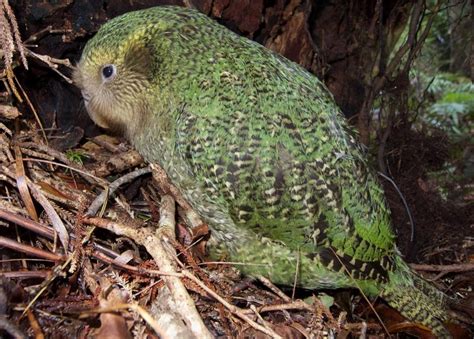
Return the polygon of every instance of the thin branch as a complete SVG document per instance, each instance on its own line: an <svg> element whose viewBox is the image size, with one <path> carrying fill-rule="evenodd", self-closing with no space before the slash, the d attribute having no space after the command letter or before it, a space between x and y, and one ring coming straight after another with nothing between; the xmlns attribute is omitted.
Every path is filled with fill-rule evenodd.
<svg viewBox="0 0 474 339"><path fill-rule="evenodd" d="M53 29L51 25L50 25L45 28L40 30L37 32L33 34L24 41L25 46L35 42L42 38L44 36L48 34L61 34L70 33L73 31L69 29Z"/></svg>
<svg viewBox="0 0 474 339"><path fill-rule="evenodd" d="M150 166L138 169L123 176L116 180L105 189L93 202L90 206L86 213L86 214L93 217L106 202L109 197L112 196L119 187L124 184L132 181L136 178L140 176L151 172Z"/></svg>
<svg viewBox="0 0 474 339"><path fill-rule="evenodd" d="M312 307L303 301L301 300L296 300L296 301L288 303L273 305L267 305L257 308L260 313L277 311L290 310L303 310L312 312L314 311L313 307ZM245 313L248 314L252 314L252 310L241 310Z"/></svg>
<svg viewBox="0 0 474 339"><path fill-rule="evenodd" d="M38 54L28 49L25 49L28 56L36 59L39 60L44 63L52 70L62 77L64 80L70 84L73 84L73 80L68 77L59 71L59 65L65 66L65 67L69 69L73 69L73 67L69 59L59 59L51 57L47 55L44 55Z"/></svg>
<svg viewBox="0 0 474 339"><path fill-rule="evenodd" d="M51 275L51 270L36 270L34 271L4 271L0 272L0 277L3 277L7 279L20 279L41 278L47 278Z"/></svg>
<svg viewBox="0 0 474 339"><path fill-rule="evenodd" d="M400 65L403 57L409 50L415 42L418 27L424 4L424 0L418 0L414 8L413 9L410 21L409 30L407 39L400 49L396 53L390 62L387 68L386 74L390 76Z"/></svg>
<svg viewBox="0 0 474 339"><path fill-rule="evenodd" d="M469 263L465 263L463 264L441 265L418 264L410 264L410 267L415 270L419 271L438 272L462 272L473 271L474 269L474 264Z"/></svg>
<svg viewBox="0 0 474 339"><path fill-rule="evenodd" d="M420 35L418 39L416 44L414 45L410 51L409 55L405 64L403 72L407 72L409 68L413 61L413 60L421 49L425 40L427 37L430 31L435 18L438 14L441 3L442 2L438 1L434 8L433 12L429 18L424 30L423 31ZM421 24L421 20L420 20L420 26ZM424 12L423 15L424 17Z"/></svg>
<svg viewBox="0 0 474 339"><path fill-rule="evenodd" d="M9 248L16 251L24 253L28 255L46 259L51 261L60 262L64 260L64 257L51 252L42 250L32 246L26 245L2 236L0 236L0 247L4 247Z"/></svg>
<svg viewBox="0 0 474 339"><path fill-rule="evenodd" d="M259 275L258 280L287 303L292 303L292 299L289 297L277 287L268 279L262 276L260 276Z"/></svg>

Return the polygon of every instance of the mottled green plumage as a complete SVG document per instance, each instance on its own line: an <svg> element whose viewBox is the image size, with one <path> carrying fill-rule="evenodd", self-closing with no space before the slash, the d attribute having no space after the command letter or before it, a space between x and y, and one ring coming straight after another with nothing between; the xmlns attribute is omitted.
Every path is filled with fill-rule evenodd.
<svg viewBox="0 0 474 339"><path fill-rule="evenodd" d="M74 78L83 92L90 115L99 125L121 131L148 161L160 163L183 195L210 225L212 232L210 251L216 257L225 254L230 260L245 263L238 268L248 275L265 275L277 284L292 285L297 274L297 285L308 288L358 287L371 296L381 295L407 317L430 327L440 335L447 335L441 323L445 320L443 294L412 273L398 254L382 189L368 168L364 155L328 91L320 81L296 64L251 41L238 36L196 11L173 7L159 7L127 14L109 21L86 46ZM104 76L103 69L111 64L116 72L109 78Z"/></svg>

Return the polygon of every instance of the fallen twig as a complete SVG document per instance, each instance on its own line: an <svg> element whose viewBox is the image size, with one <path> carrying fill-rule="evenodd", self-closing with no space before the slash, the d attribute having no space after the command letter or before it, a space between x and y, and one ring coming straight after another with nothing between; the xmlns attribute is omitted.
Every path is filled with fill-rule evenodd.
<svg viewBox="0 0 474 339"><path fill-rule="evenodd" d="M418 264L410 264L410 267L418 271L441 272L463 272L470 271L474 270L474 264L469 263L465 263L463 264L441 265Z"/></svg>
<svg viewBox="0 0 474 339"><path fill-rule="evenodd" d="M314 308L310 305L301 300L295 300L297 301L282 304L272 305L267 305L257 308L259 313L276 311L289 310L303 310L310 311L310 312L314 311ZM251 314L253 310L242 310L244 313Z"/></svg>
<svg viewBox="0 0 474 339"><path fill-rule="evenodd" d="M258 279L263 284L287 303L289 303L293 304L292 299L289 297L277 287L268 279L262 276L259 276Z"/></svg>
<svg viewBox="0 0 474 339"><path fill-rule="evenodd" d="M33 271L16 271L0 272L0 277L3 277L9 279L19 279L40 278L47 278L50 276L51 272L50 270L37 270Z"/></svg>
<svg viewBox="0 0 474 339"><path fill-rule="evenodd" d="M151 171L150 167L145 167L136 170L125 175L116 180L109 185L108 189L105 189L93 202L88 209L86 214L90 216L94 216L104 204L107 201L108 197L112 196L117 189L123 184L131 181L140 176L144 174L150 173Z"/></svg>
<svg viewBox="0 0 474 339"><path fill-rule="evenodd" d="M47 55L44 55L38 54L26 48L25 50L27 56L32 57L39 60L44 63L51 69L59 75L67 82L70 84L73 84L73 80L68 77L59 71L58 68L59 65L62 65L70 69L73 69L72 65L68 59L59 59L51 57Z"/></svg>
<svg viewBox="0 0 474 339"><path fill-rule="evenodd" d="M64 260L64 257L60 255L47 251L42 250L28 245L22 244L16 241L0 236L0 247L5 247L24 253L28 255L46 259L51 260L57 262Z"/></svg>

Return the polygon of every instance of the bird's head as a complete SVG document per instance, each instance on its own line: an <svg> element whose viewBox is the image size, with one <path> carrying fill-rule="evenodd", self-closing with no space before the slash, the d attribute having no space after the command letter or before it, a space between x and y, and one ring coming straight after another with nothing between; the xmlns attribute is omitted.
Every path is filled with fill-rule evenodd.
<svg viewBox="0 0 474 339"><path fill-rule="evenodd" d="M151 82L153 81L154 55L150 46L151 35L146 22L135 20L125 20L120 17L107 22L91 40L87 43L73 76L75 83L81 90L87 110L93 121L100 126L126 135L135 132L149 111L150 104L147 100Z"/></svg>

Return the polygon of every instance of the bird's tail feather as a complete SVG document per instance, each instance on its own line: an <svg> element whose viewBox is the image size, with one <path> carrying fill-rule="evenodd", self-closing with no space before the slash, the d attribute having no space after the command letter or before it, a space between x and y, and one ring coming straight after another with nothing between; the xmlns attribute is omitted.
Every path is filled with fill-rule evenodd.
<svg viewBox="0 0 474 339"><path fill-rule="evenodd" d="M434 286L419 276L410 269L406 264L400 260L396 263L397 269L389 273L389 282L382 293L382 297L393 307L400 311L401 314L411 321L421 324L432 330L433 334L440 338L450 338L452 337L443 324L448 320L447 306L449 298Z"/></svg>

